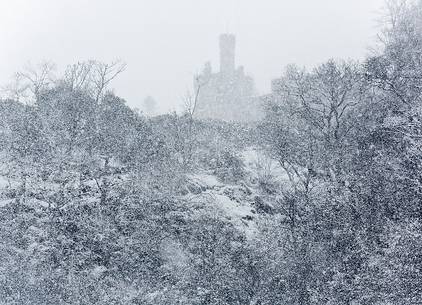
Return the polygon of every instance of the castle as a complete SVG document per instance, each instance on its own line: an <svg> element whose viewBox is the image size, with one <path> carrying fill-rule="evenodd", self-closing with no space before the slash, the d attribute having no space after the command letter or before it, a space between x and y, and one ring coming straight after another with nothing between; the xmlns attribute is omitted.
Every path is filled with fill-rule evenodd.
<svg viewBox="0 0 422 305"><path fill-rule="evenodd" d="M196 77L194 81L195 91L199 82L200 88L195 112L195 116L200 119L205 119L205 118L236 122L244 122L257 121L261 117L260 100L256 93L253 79L245 74L242 66L236 68L235 63L235 51L236 39L233 34L223 34L219 36L220 58L220 72L213 73L210 62L206 63L201 74Z"/></svg>

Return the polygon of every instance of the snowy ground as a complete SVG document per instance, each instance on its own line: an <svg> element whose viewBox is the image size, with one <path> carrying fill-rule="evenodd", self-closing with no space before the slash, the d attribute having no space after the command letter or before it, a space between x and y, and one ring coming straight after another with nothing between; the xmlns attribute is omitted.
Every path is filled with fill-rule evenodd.
<svg viewBox="0 0 422 305"><path fill-rule="evenodd" d="M240 156L245 165L245 169L247 176L244 181L239 182L236 184L225 184L219 180L216 176L208 172L193 174L188 176L187 188L189 192L186 199L194 205L210 213L215 213L228 221L232 222L234 226L245 233L247 237L253 237L256 231L256 220L260 216L256 208L256 197L259 196L259 190L256 189L256 182L265 175L281 183L288 181L287 175L277 162L267 156L263 152L253 148L247 148Z"/></svg>
<svg viewBox="0 0 422 305"><path fill-rule="evenodd" d="M237 228L242 231L248 236L252 236L256 230L255 219L256 215L256 211L253 206L253 199L251 191L246 186L232 185L226 185L220 182L216 176L206 173L189 175L188 188L192 190L186 197L187 201L191 203L195 207L199 208L199 213L205 212L219 216L226 220L231 222Z"/></svg>
<svg viewBox="0 0 422 305"><path fill-rule="evenodd" d="M263 151L253 147L249 147L241 153L241 157L245 165L246 169L252 177L258 178L264 176L270 176L276 181L282 183L288 181L288 177L285 171L281 167L278 162L270 157Z"/></svg>

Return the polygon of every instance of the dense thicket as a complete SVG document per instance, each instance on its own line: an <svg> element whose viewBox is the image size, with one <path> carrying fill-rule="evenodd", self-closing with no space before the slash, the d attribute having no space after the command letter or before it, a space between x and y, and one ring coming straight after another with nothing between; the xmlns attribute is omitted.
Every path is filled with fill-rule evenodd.
<svg viewBox="0 0 422 305"><path fill-rule="evenodd" d="M278 82L274 93L265 105L266 118L255 127L214 121L197 121L188 113L184 115L170 114L149 118L129 108L123 100L106 88L124 67L116 63L109 65L91 61L70 66L59 80L50 81L48 77L50 66L44 65L40 72L23 73L18 76L25 84L13 87L11 97L0 102L0 177L0 304L350 304L420 304L422 297L422 110L422 3L390 2L387 25L380 36L381 47L362 63L331 60L310 71L290 65ZM204 172L213 174L224 184L238 187L245 195L227 194L234 200L249 200L258 213L253 220L257 230L252 235L238 228L232 221L195 200L204 190L190 183L191 175ZM277 163L287 178L281 181L264 164L257 179L252 179L239 155L250 146Z"/></svg>
<svg viewBox="0 0 422 305"><path fill-rule="evenodd" d="M295 281L300 285L291 291L291 304L419 304L421 297L420 257L421 187L421 150L420 141L421 129L422 49L422 3L390 2L388 26L381 35L382 51L369 57L363 64L329 61L310 72L290 66L278 84L276 96L267 106L267 120L262 125L264 144L289 175L292 188L282 193L280 203L288 213L288 231L294 270ZM291 283L292 279L284 278L285 283Z"/></svg>
<svg viewBox="0 0 422 305"><path fill-rule="evenodd" d="M218 302L223 303L247 298L248 293L243 288L244 270L243 265L247 263L245 236L228 221L192 205L186 196L187 175L201 169L211 170L228 181L235 180L242 164L238 161L236 168L224 162L237 160L236 151L248 144L250 131L244 127L221 122L197 122L185 115L171 114L148 118L130 109L123 100L110 92L97 80L103 78L107 65L95 61L70 66L66 76L51 83L43 82L25 84L38 88L30 93L29 103L20 102L18 98L2 100L0 112L2 120L0 140L2 144L0 219L1 225L0 304L152 304Z"/></svg>

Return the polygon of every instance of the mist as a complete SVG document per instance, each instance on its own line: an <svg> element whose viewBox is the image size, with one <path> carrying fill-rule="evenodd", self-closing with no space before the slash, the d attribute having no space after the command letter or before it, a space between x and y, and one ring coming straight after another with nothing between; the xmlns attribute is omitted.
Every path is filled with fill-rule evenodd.
<svg viewBox="0 0 422 305"><path fill-rule="evenodd" d="M254 78L258 93L269 93L271 80L280 76L287 64L294 63L300 66L312 67L331 58L363 59L368 53L368 48L374 45L374 38L379 29L378 24L383 0L333 0L313 1L309 0L289 1L284 0L244 1L227 0L207 1L183 0L179 1L142 1L66 0L60 1L48 0L40 1L0 1L0 60L2 64L0 74L0 85L8 83L13 73L20 70L28 63L34 65L44 60L53 61L57 66L58 71L63 71L67 65L90 59L108 62L119 59L127 63L127 69L113 84L114 89L132 108L142 108L142 102L146 96L151 96L158 102L159 112L181 110L182 98L187 90L192 88L193 76L200 71L206 61L211 61L214 70L218 70L218 34L229 32L236 35L236 64L244 66L246 73Z"/></svg>

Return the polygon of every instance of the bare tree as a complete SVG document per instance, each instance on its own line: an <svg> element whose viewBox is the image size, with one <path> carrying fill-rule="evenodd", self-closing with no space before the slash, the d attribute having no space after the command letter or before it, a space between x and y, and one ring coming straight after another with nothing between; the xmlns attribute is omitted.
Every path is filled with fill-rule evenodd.
<svg viewBox="0 0 422 305"><path fill-rule="evenodd" d="M72 90L80 89L85 91L86 89L91 90L93 78L93 70L96 64L95 60L87 60L89 61L79 62L68 66L64 74L64 81L67 86Z"/></svg>
<svg viewBox="0 0 422 305"><path fill-rule="evenodd" d="M34 67L30 64L27 64L21 72L18 72L19 77L27 83L27 87L31 93L34 97L35 101L37 100L41 91L51 85L54 81L53 71L55 70L55 64L48 61L44 61Z"/></svg>
<svg viewBox="0 0 422 305"><path fill-rule="evenodd" d="M94 100L98 103L105 90L111 81L117 77L121 73L126 69L126 64L118 60L109 64L98 62L95 63L93 69L94 75L93 82L95 90Z"/></svg>
<svg viewBox="0 0 422 305"><path fill-rule="evenodd" d="M207 84L209 80L205 79L199 75L196 75L194 79L194 88L193 92L188 90L185 95L183 101L184 99L184 108L185 112L189 117L192 121L196 113L198 103L200 96L201 91L203 87Z"/></svg>
<svg viewBox="0 0 422 305"><path fill-rule="evenodd" d="M184 106L185 114L187 117L187 125L185 145L185 153L184 164L187 165L191 162L193 154L193 147L196 140L194 136L194 120L200 95L201 90L206 84L208 80L204 80L199 76L194 77L194 92L188 91L187 92L184 97Z"/></svg>
<svg viewBox="0 0 422 305"><path fill-rule="evenodd" d="M19 73L15 73L13 76L11 83L10 83L2 88L2 90L7 98L20 102L28 96L27 91L29 86L26 82L25 84L23 77Z"/></svg>
<svg viewBox="0 0 422 305"><path fill-rule="evenodd" d="M339 62L330 61L320 66L310 73L295 67L290 67L281 81L277 93L286 116L285 120L289 122L288 127L298 133L290 140L295 141L299 136L303 137L302 142L295 147L300 147L310 156L306 162L302 153L296 155L296 159L290 160L290 167L295 176L299 176L300 171L291 165L297 164L303 167L307 167L311 172L315 171L315 154L317 149L321 155L318 159L326 160L321 169L335 182L338 171L333 164L335 161L332 157L335 151L340 151L346 138L356 125L354 121L350 119L350 115L362 100L361 74L357 64L350 62ZM287 163L283 159L284 167ZM291 158L292 154L286 154Z"/></svg>

